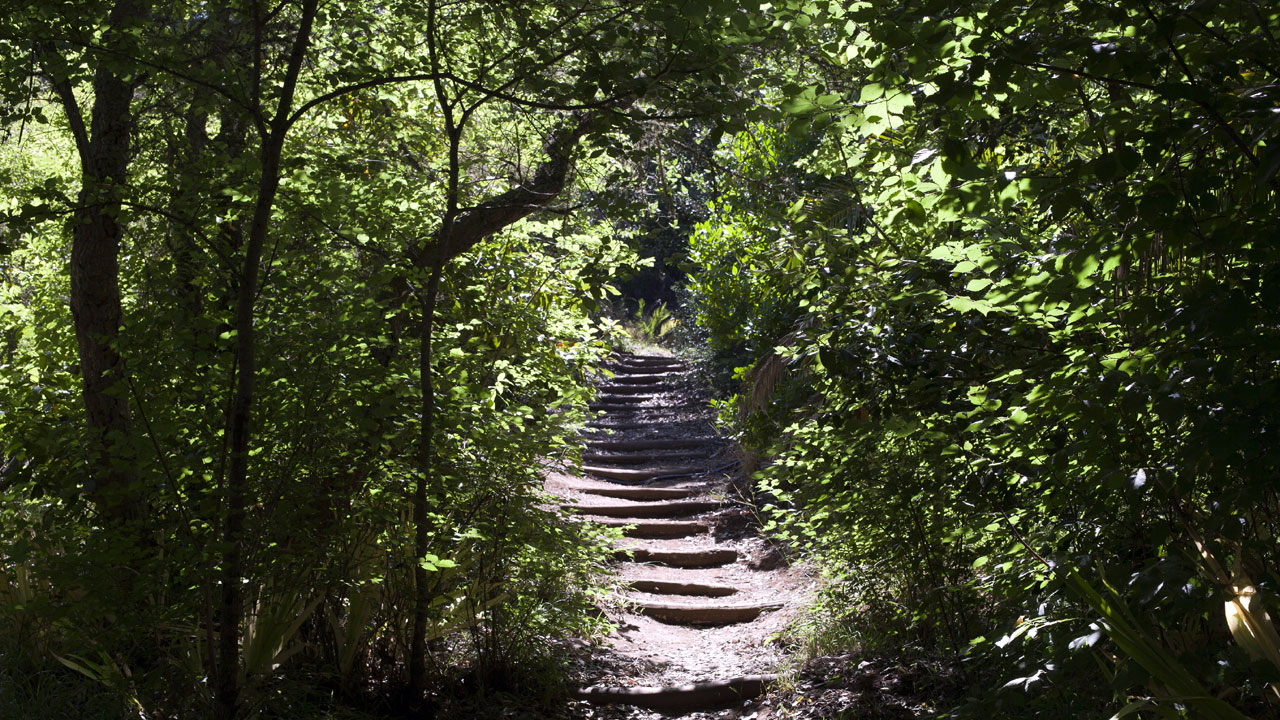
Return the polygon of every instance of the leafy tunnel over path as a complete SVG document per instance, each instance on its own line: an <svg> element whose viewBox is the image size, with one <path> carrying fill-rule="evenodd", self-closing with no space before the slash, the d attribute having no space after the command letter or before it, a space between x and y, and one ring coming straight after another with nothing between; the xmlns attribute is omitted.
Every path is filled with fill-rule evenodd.
<svg viewBox="0 0 1280 720"><path fill-rule="evenodd" d="M0 3L0 492L0 714L209 717L458 709L463 688L560 688L561 639L604 634L598 572L613 559L606 529L562 523L542 492L544 464L584 461L575 435L591 417L592 381L638 299L676 301L672 338L713 391L720 430L741 449L740 489L768 535L825 576L815 607L784 632L800 665L864 668L847 687L787 686L830 711L1040 715L1272 716L1278 695L1276 431L1277 367L1280 11L1255 1L1048 3L601 0L389 3L301 0L204 5L150 0L97 0L86 3ZM888 685L915 672L960 679L928 708Z"/></svg>

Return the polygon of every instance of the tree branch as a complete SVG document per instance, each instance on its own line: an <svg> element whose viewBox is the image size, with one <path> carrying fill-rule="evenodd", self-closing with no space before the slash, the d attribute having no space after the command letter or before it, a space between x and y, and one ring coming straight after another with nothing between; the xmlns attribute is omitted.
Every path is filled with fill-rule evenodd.
<svg viewBox="0 0 1280 720"><path fill-rule="evenodd" d="M74 137L78 153L83 163L85 158L89 158L89 137L80 108L68 79L54 79L51 73L46 72L60 100L68 120L71 131Z"/></svg>
<svg viewBox="0 0 1280 720"><path fill-rule="evenodd" d="M510 189L476 206L459 211L451 223L440 230L448 236L438 234L430 251L422 254L421 260L430 264L446 262L468 251L479 242L515 222L549 205L563 190L573 168L573 152L581 138L603 127L609 116L624 108L608 108L584 114L575 114L574 120L554 130L543 144L547 158L536 170L531 180Z"/></svg>
<svg viewBox="0 0 1280 720"><path fill-rule="evenodd" d="M438 73L425 73L386 77L373 79L337 88L321 95L301 105L288 119L288 125L293 125L309 111L320 104L347 94L374 87L403 82L435 80L442 79Z"/></svg>

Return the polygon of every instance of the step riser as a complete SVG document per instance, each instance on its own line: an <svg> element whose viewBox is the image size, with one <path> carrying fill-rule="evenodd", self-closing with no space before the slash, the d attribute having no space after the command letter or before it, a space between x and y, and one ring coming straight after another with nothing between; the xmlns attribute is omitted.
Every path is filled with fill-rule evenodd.
<svg viewBox="0 0 1280 720"><path fill-rule="evenodd" d="M686 553L657 551L650 551L642 549L636 549L629 552L620 550L615 556L622 561L630 560L639 563L653 563L680 568L701 568L718 567L734 563L738 560L737 552L730 550L718 550Z"/></svg>
<svg viewBox="0 0 1280 720"><path fill-rule="evenodd" d="M633 385L650 385L665 384L667 380L678 376L674 373L666 373L662 374L623 374L615 375L602 385L616 384L632 386Z"/></svg>
<svg viewBox="0 0 1280 720"><path fill-rule="evenodd" d="M756 619L766 609L761 607L691 607L687 608L641 605L638 609L642 614L665 623L684 625L723 625L749 622Z"/></svg>
<svg viewBox="0 0 1280 720"><path fill-rule="evenodd" d="M604 455L591 453L583 455L583 462L595 466L623 466L628 465L651 464L662 462L674 462L687 463L705 459L707 453L689 453L654 454L624 455Z"/></svg>
<svg viewBox="0 0 1280 720"><path fill-rule="evenodd" d="M594 400L588 403L588 407L593 409L597 406L618 406L617 409L629 411L642 410L654 412L673 414L679 414L691 412L705 412L709 409L706 403L689 402L679 403L663 403L655 405L646 405L642 403L648 400L637 396L621 396L612 400L600 399Z"/></svg>
<svg viewBox="0 0 1280 720"><path fill-rule="evenodd" d="M633 488L623 487L615 488L584 488L579 491L584 493L597 496L638 501L656 501L687 498L697 494L694 490L637 487Z"/></svg>
<svg viewBox="0 0 1280 720"><path fill-rule="evenodd" d="M668 501L660 503L645 505L588 506L568 504L560 506L562 510L580 512L591 515L603 517L649 519L696 515L718 508L720 504L710 501Z"/></svg>
<svg viewBox="0 0 1280 720"><path fill-rule="evenodd" d="M660 580L642 580L632 581L629 585L631 590L652 594L709 597L727 597L737 593L739 589L729 586L711 585L695 583L688 583Z"/></svg>
<svg viewBox="0 0 1280 720"><path fill-rule="evenodd" d="M596 398L596 402L604 404L625 404L636 405L641 404L646 401L655 399L654 396L643 393L612 393L600 392Z"/></svg>
<svg viewBox="0 0 1280 720"><path fill-rule="evenodd" d="M678 418L678 416L689 414L696 407L681 405L653 405L627 404L627 402L594 402L585 408L596 413L608 413L612 415L634 415L638 413L644 413L655 419L662 418Z"/></svg>
<svg viewBox="0 0 1280 720"><path fill-rule="evenodd" d="M708 526L702 523L662 522L656 523L642 522L631 522L601 518L592 518L593 522L612 527L624 527L630 525L634 526L624 530L624 536L639 539L666 539L688 537L705 533L709 531Z"/></svg>
<svg viewBox="0 0 1280 720"><path fill-rule="evenodd" d="M638 396L651 398L672 390L668 387L663 385L614 385L612 386L599 386L597 389L602 396L625 396L627 397Z"/></svg>
<svg viewBox="0 0 1280 720"><path fill-rule="evenodd" d="M755 675L690 685L663 687L603 688L595 687L575 690L572 694L576 698L595 704L626 704L655 710L674 711L688 711L719 708L737 704L759 696L778 679L776 675Z"/></svg>
<svg viewBox="0 0 1280 720"><path fill-rule="evenodd" d="M676 358L662 358L656 357L650 358L623 357L619 358L611 358L606 364L626 366L649 367L659 366L670 367L684 367L685 363L681 360Z"/></svg>
<svg viewBox="0 0 1280 720"><path fill-rule="evenodd" d="M634 422L601 424L597 423L585 428L584 431L590 433L601 433L609 431L616 431L647 429L652 427L652 423L642 423Z"/></svg>
<svg viewBox="0 0 1280 720"><path fill-rule="evenodd" d="M587 443L588 447L598 450L623 451L638 451L693 448L700 448L712 445L719 445L722 441L718 438L709 438L703 439L671 439L616 441L591 441Z"/></svg>
<svg viewBox="0 0 1280 720"><path fill-rule="evenodd" d="M659 415L676 416L706 410L705 406L692 404L647 406L639 403L623 402L595 402L587 404L590 411L600 411L624 413L631 413L644 412L653 415Z"/></svg>
<svg viewBox="0 0 1280 720"><path fill-rule="evenodd" d="M706 472L706 468L701 467L681 466L643 470L623 469L583 465L583 471L600 477L623 481L643 482L652 479L669 475L676 475L699 474Z"/></svg>

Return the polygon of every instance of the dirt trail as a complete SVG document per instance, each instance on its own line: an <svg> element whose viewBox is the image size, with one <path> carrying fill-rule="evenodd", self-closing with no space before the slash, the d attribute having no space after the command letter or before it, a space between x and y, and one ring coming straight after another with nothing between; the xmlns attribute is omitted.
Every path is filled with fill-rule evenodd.
<svg viewBox="0 0 1280 720"><path fill-rule="evenodd" d="M578 669L580 710L583 717L643 719L664 717L733 718L757 716L757 698L773 681L782 657L772 639L806 602L809 583L800 571L787 566L756 533L748 509L733 496L729 488L733 459L724 441L715 434L712 415L682 361L659 355L620 355L604 368L613 376L602 383L594 408L605 413L588 427L583 478L551 473L546 486L576 517L628 528L615 570L626 597L609 614L619 629L606 643L589 648Z"/></svg>

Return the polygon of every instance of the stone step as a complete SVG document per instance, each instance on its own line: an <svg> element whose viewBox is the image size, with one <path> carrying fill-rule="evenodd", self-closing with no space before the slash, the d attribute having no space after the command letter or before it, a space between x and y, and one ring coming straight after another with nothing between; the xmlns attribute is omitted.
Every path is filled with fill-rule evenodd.
<svg viewBox="0 0 1280 720"><path fill-rule="evenodd" d="M595 398L594 404L599 404L624 405L630 407L640 405L651 400L656 399L652 396L639 394L604 394L602 393Z"/></svg>
<svg viewBox="0 0 1280 720"><path fill-rule="evenodd" d="M572 690L573 697L595 704L624 704L656 710L671 711L687 711L718 708L733 705L759 696L771 685L777 681L777 675L751 675L722 680L714 680L684 685L651 687L642 686L621 688L594 686Z"/></svg>
<svg viewBox="0 0 1280 720"><path fill-rule="evenodd" d="M607 416L590 421L589 425L583 429L587 432L601 433L610 431L619 432L625 430L644 430L664 433L673 431L673 426L690 423L679 416L668 418L657 418L643 419L629 414L623 417L611 417ZM709 423L702 423L697 427L699 431L705 430Z"/></svg>
<svg viewBox="0 0 1280 720"><path fill-rule="evenodd" d="M615 487L582 487L574 488L583 493L605 497L641 501L654 501L686 498L697 494L697 490L680 488L664 488L617 486Z"/></svg>
<svg viewBox="0 0 1280 720"><path fill-rule="evenodd" d="M611 422L601 425L598 420L593 422L595 423L585 428L583 432L598 433L613 431L652 429L655 423L647 422Z"/></svg>
<svg viewBox="0 0 1280 720"><path fill-rule="evenodd" d="M650 375L668 373L683 373L687 371L687 367L682 363L641 363L626 361L628 362L607 363L601 368L616 377L622 375Z"/></svg>
<svg viewBox="0 0 1280 720"><path fill-rule="evenodd" d="M633 402L592 402L588 404L588 409L592 411L602 411L632 415L642 413L652 416L681 416L687 414L691 411L706 411L708 406L704 403L684 403L645 407Z"/></svg>
<svg viewBox="0 0 1280 720"><path fill-rule="evenodd" d="M720 503L707 500L676 500L656 502L646 504L610 505L589 505L585 506L570 504L562 505L561 510L576 511L595 516L627 518L665 518L700 514L718 508Z"/></svg>
<svg viewBox="0 0 1280 720"><path fill-rule="evenodd" d="M653 594L722 597L736 594L739 590L732 586L642 578L630 581L629 586L632 590Z"/></svg>
<svg viewBox="0 0 1280 720"><path fill-rule="evenodd" d="M626 365L685 365L684 361L679 358L666 356L635 356L615 355L605 360L605 364Z"/></svg>
<svg viewBox="0 0 1280 720"><path fill-rule="evenodd" d="M648 383L644 384L602 384L596 388L602 395L621 396L634 396L655 395L670 391L672 387L662 383Z"/></svg>
<svg viewBox="0 0 1280 720"><path fill-rule="evenodd" d="M623 519L591 516L583 516L588 520L606 526L618 528L626 528L623 533L627 537L643 539L672 538L688 537L708 532L710 527L705 523L700 521L670 520L659 520L632 518Z"/></svg>
<svg viewBox="0 0 1280 720"><path fill-rule="evenodd" d="M618 363L659 364L684 364L684 361L679 358L671 356L659 355L615 354L609 358L607 362Z"/></svg>
<svg viewBox="0 0 1280 720"><path fill-rule="evenodd" d="M588 447L596 450L619 451L637 451L702 448L708 445L717 445L723 442L720 438L711 436L700 438L624 440L593 440L586 443Z"/></svg>
<svg viewBox="0 0 1280 720"><path fill-rule="evenodd" d="M643 406L642 402L647 402L652 399L639 396L623 396L609 402L594 400L590 403L601 402L601 404L624 405L630 407L645 407L645 409L672 412L685 412L693 410L703 413L711 412L709 402L704 400L698 400L678 402L671 402L664 400L657 400L658 404L650 406Z"/></svg>
<svg viewBox="0 0 1280 720"><path fill-rule="evenodd" d="M620 429L648 431L643 433L630 433L624 438L629 441L650 440L667 437L706 432L713 427L709 421L689 420L687 416L655 417L627 413L619 415L610 414L590 419L583 428L583 432L596 432L615 431L619 437L587 437L583 439L588 442L607 439L620 440L624 439Z"/></svg>
<svg viewBox="0 0 1280 720"><path fill-rule="evenodd" d="M660 384L664 384L669 380L680 375L677 373L627 373L625 374L617 374L603 384L641 385Z"/></svg>
<svg viewBox="0 0 1280 720"><path fill-rule="evenodd" d="M700 404L687 404L646 406L636 402L593 402L588 404L589 411L607 412L611 418L621 416L632 418L638 415L655 418L661 418L682 417L695 410L700 412L705 410L705 406Z"/></svg>
<svg viewBox="0 0 1280 720"><path fill-rule="evenodd" d="M649 464L664 462L679 462L688 463L706 459L707 453L703 452L675 451L677 452L655 453L651 452L630 454L606 454L590 452L583 454L583 462L599 466L611 466Z"/></svg>
<svg viewBox="0 0 1280 720"><path fill-rule="evenodd" d="M673 567L692 568L718 567L736 562L738 558L738 552L731 549L711 548L692 550L651 550L643 548L628 550L619 550L615 556L622 560L632 560L638 563L657 563Z"/></svg>
<svg viewBox="0 0 1280 720"><path fill-rule="evenodd" d="M615 358L611 362L617 364L639 366L683 366L687 363L678 358L661 356L631 356Z"/></svg>
<svg viewBox="0 0 1280 720"><path fill-rule="evenodd" d="M610 479L623 481L642 482L669 475L681 475L700 474L706 472L707 468L703 466L671 466L648 469L630 469L614 468L591 465L584 465L582 469L586 473Z"/></svg>
<svg viewBox="0 0 1280 720"><path fill-rule="evenodd" d="M780 603L758 604L710 605L642 602L634 603L634 607L642 614L667 623L687 625L720 625L747 622L756 619L762 612L780 609L784 605Z"/></svg>

